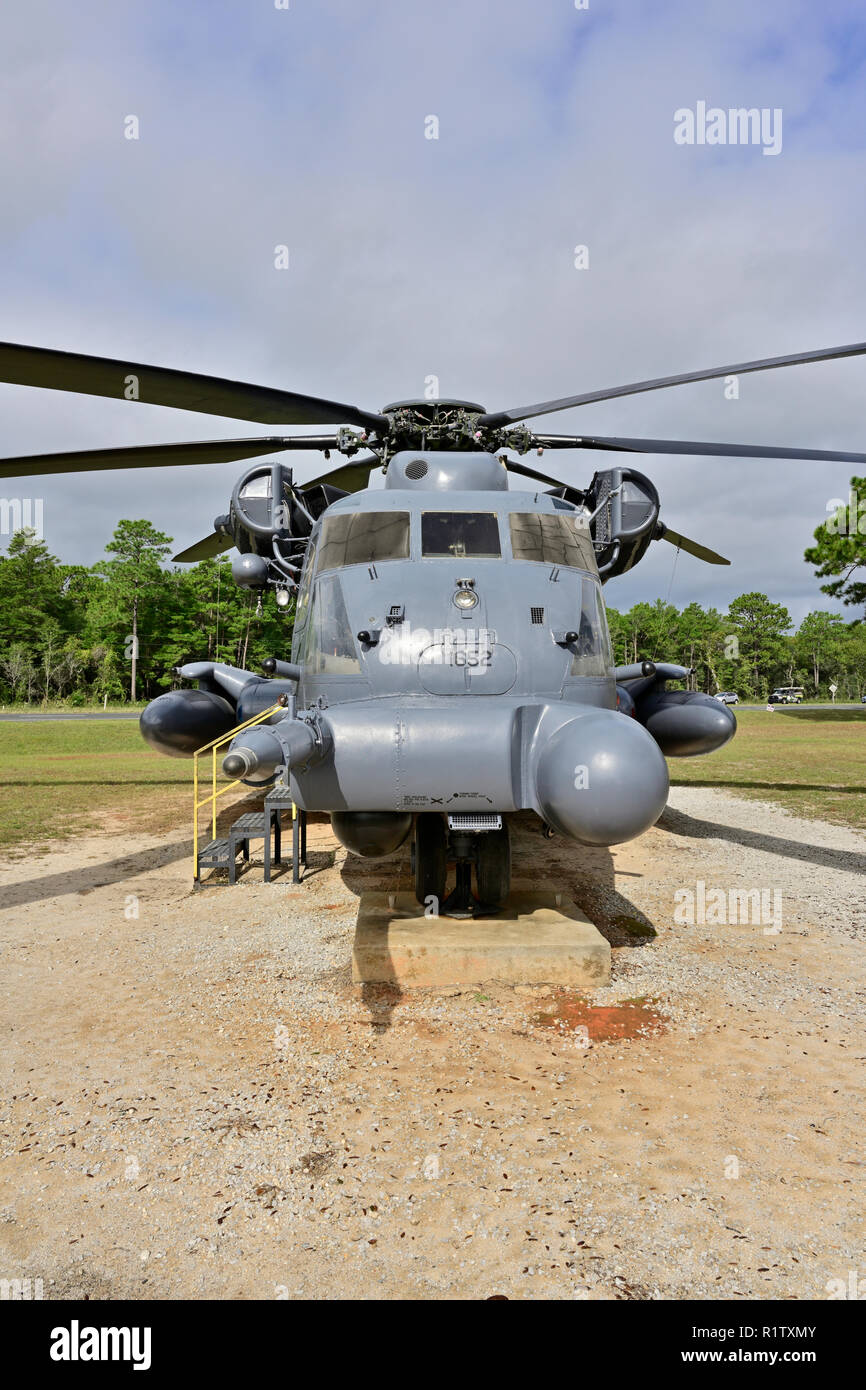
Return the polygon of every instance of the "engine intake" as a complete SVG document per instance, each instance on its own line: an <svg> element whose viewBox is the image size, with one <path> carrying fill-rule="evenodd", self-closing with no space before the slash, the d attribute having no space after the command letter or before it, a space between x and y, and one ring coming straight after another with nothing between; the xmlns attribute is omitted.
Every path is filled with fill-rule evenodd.
<svg viewBox="0 0 866 1390"><path fill-rule="evenodd" d="M624 467L596 472L586 495L586 504L592 513L590 527L597 554L599 573L603 581L627 572L641 559L653 539L659 515L660 503L658 492L649 478L632 468Z"/></svg>

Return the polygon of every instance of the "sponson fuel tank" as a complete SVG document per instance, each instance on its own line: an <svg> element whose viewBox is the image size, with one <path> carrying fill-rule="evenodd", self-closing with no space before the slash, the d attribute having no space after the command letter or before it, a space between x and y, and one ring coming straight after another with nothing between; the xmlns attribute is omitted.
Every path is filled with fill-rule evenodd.
<svg viewBox="0 0 866 1390"><path fill-rule="evenodd" d="M198 688L168 691L150 702L140 716L140 730L146 741L158 751L169 756L190 757L199 749L276 703L281 695L294 692L296 682L291 677L284 679L267 679L254 673L219 662L205 661L189 663L176 669L176 674L185 680L196 680ZM286 670L293 670L287 663L278 663Z"/></svg>
<svg viewBox="0 0 866 1390"><path fill-rule="evenodd" d="M667 689L667 680L683 680L691 673L685 668L667 663L646 662L635 666L619 668L616 674L620 709L633 715L650 733L667 757L686 757L704 755L722 748L736 733L737 723L732 709L704 693Z"/></svg>
<svg viewBox="0 0 866 1390"><path fill-rule="evenodd" d="M667 766L657 743L639 723L615 712L590 708L564 723L551 737L537 739L534 759L536 810L550 826L587 845L613 845L633 839L654 824L666 806L669 784Z"/></svg>
<svg viewBox="0 0 866 1390"><path fill-rule="evenodd" d="M230 731L237 722L233 705L227 698L207 690L187 688L164 693L149 703L141 715L139 722L142 735L149 744L163 754L178 757L191 757L196 750Z"/></svg>
<svg viewBox="0 0 866 1390"><path fill-rule="evenodd" d="M736 719L731 709L709 695L684 691L658 691L637 704L637 716L666 756L679 757L698 756L718 750L733 737L737 727Z"/></svg>

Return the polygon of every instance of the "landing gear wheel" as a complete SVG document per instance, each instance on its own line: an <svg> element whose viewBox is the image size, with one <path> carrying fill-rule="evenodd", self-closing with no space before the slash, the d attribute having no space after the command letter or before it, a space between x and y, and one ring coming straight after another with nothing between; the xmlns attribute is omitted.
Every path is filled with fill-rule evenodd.
<svg viewBox="0 0 866 1390"><path fill-rule="evenodd" d="M479 837L477 864L478 898L486 908L499 908L509 895L511 876L511 857L508 827L504 824L499 830L489 831Z"/></svg>
<svg viewBox="0 0 866 1390"><path fill-rule="evenodd" d="M442 816L436 813L421 813L416 816L414 852L415 896L420 904L427 906L429 897L435 898L437 915L440 910L445 894L447 867L447 841L445 825Z"/></svg>

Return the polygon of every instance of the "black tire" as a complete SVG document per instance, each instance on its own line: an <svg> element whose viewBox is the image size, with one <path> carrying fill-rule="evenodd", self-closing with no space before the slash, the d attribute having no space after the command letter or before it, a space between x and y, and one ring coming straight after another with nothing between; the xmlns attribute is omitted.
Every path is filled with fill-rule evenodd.
<svg viewBox="0 0 866 1390"><path fill-rule="evenodd" d="M421 813L416 816L414 852L415 872L415 894L419 903L427 907L430 897L436 898L437 912L445 897L447 869L447 838L444 820L439 813Z"/></svg>
<svg viewBox="0 0 866 1390"><path fill-rule="evenodd" d="M511 857L509 831L504 823L501 829L487 832L479 837L477 869L478 895L480 902L487 906L497 907L502 905L507 898L510 890L511 872Z"/></svg>

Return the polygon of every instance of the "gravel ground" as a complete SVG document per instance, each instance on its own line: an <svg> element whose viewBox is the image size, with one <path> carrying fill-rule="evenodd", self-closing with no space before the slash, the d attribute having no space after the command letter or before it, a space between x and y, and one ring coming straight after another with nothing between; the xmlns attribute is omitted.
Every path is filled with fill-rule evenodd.
<svg viewBox="0 0 866 1390"><path fill-rule="evenodd" d="M660 824L636 842L605 852L542 838L532 816L513 820L515 877L567 890L613 943L613 985L581 996L543 987L478 986L434 992L353 986L349 962L359 892L410 886L408 856L371 866L345 857L324 821L310 824L310 872L304 884L262 884L256 867L237 887L190 891L189 845L174 837L90 836L33 861L19 857L2 868L3 1080L0 1114L0 1277L42 1278L45 1297L136 1298L721 1298L824 1297L827 1280L865 1272L863 1138L866 835L702 788L676 788ZM701 922L697 913L700 881L710 890L763 890L782 913L774 922Z"/></svg>

